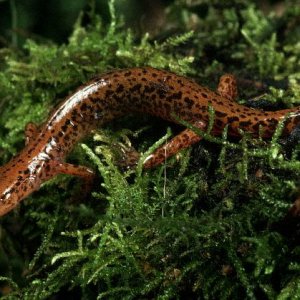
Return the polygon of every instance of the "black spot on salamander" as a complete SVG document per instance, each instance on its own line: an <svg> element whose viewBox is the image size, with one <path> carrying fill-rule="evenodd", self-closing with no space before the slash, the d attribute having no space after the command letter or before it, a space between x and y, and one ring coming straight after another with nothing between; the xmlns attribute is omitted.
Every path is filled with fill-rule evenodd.
<svg viewBox="0 0 300 300"><path fill-rule="evenodd" d="M70 140L70 136L68 134L64 136L64 139L65 141L69 141Z"/></svg>
<svg viewBox="0 0 300 300"><path fill-rule="evenodd" d="M72 115L74 116L78 115L78 111L75 109L72 110Z"/></svg>
<svg viewBox="0 0 300 300"><path fill-rule="evenodd" d="M185 96L184 101L186 104L188 109L191 109L193 107L194 101L188 97L186 97Z"/></svg>
<svg viewBox="0 0 300 300"><path fill-rule="evenodd" d="M251 125L253 123L250 121L242 121L238 124L242 127L247 127Z"/></svg>
<svg viewBox="0 0 300 300"><path fill-rule="evenodd" d="M170 97L175 100L180 100L182 97L182 93L180 90L179 92L172 94Z"/></svg>
<svg viewBox="0 0 300 300"><path fill-rule="evenodd" d="M109 89L107 90L106 90L105 94L105 98L107 98L111 96L114 92L115 91Z"/></svg>
<svg viewBox="0 0 300 300"><path fill-rule="evenodd" d="M121 98L118 94L114 94L113 97L114 100L118 101L118 102L122 100L122 96Z"/></svg>
<svg viewBox="0 0 300 300"><path fill-rule="evenodd" d="M223 126L223 122L219 119L216 119L215 121L215 125L219 127Z"/></svg>
<svg viewBox="0 0 300 300"><path fill-rule="evenodd" d="M274 118L266 120L268 121L270 126L274 127L278 124L278 120L276 119L272 119Z"/></svg>
<svg viewBox="0 0 300 300"><path fill-rule="evenodd" d="M215 111L215 115L220 118L223 118L227 116L227 113L224 113L219 111Z"/></svg>
<svg viewBox="0 0 300 300"><path fill-rule="evenodd" d="M30 148L27 153L27 154L31 154L33 152L34 148Z"/></svg>
<svg viewBox="0 0 300 300"><path fill-rule="evenodd" d="M73 130L71 131L76 132L78 129L78 125L76 124L73 125Z"/></svg>
<svg viewBox="0 0 300 300"><path fill-rule="evenodd" d="M97 103L99 99L97 98L99 97L91 97L89 98L90 100L93 104Z"/></svg>
<svg viewBox="0 0 300 300"><path fill-rule="evenodd" d="M140 90L142 85L141 84L138 84L134 85L131 89L130 87L130 92L136 92Z"/></svg>
<svg viewBox="0 0 300 300"><path fill-rule="evenodd" d="M86 103L82 103L80 107L81 111L86 111L87 109L87 104Z"/></svg>
<svg viewBox="0 0 300 300"><path fill-rule="evenodd" d="M147 85L146 87L145 85L144 92L145 93L153 93L155 89L155 88L152 84L151 86Z"/></svg>
<svg viewBox="0 0 300 300"><path fill-rule="evenodd" d="M179 86L183 86L183 83L181 79L179 79L178 78L177 83L181 85Z"/></svg>
<svg viewBox="0 0 300 300"><path fill-rule="evenodd" d="M120 84L119 84L116 90L117 93L120 93L124 91L124 85Z"/></svg>
<svg viewBox="0 0 300 300"><path fill-rule="evenodd" d="M233 117L228 117L227 122L230 123L237 121L239 121L239 118L235 116Z"/></svg>
<svg viewBox="0 0 300 300"><path fill-rule="evenodd" d="M255 124L252 126L252 127L254 131L258 132L259 131L260 123L259 122Z"/></svg>
<svg viewBox="0 0 300 300"><path fill-rule="evenodd" d="M158 95L160 99L161 99L165 98L166 94L166 91L163 89L159 89L158 91Z"/></svg>
<svg viewBox="0 0 300 300"><path fill-rule="evenodd" d="M73 115L72 115L71 119L73 122L77 122L77 115L75 114Z"/></svg>
<svg viewBox="0 0 300 300"><path fill-rule="evenodd" d="M268 124L264 121L260 121L259 124L263 126L266 126Z"/></svg>
<svg viewBox="0 0 300 300"><path fill-rule="evenodd" d="M151 96L151 100L155 100L156 98L156 94L152 94Z"/></svg>

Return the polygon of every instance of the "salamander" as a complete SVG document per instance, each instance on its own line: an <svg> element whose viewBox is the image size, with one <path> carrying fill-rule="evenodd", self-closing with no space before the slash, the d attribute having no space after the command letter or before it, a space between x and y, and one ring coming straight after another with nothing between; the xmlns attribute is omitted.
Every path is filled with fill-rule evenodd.
<svg viewBox="0 0 300 300"><path fill-rule="evenodd" d="M0 216L4 215L13 209L24 198L39 188L42 183L60 173L69 174L82 177L88 183L93 179L94 173L88 167L74 165L64 162L65 158L79 140L93 129L122 116L133 113L146 113L176 123L180 120L186 121L201 129L205 130L210 118L210 106L215 111L214 125L211 132L216 135L221 133L225 126L228 126L228 134L234 136L240 136L239 128L257 136L260 128L264 138L270 137L274 131L279 121L285 118L284 133L289 133L300 121L300 107L275 111L264 111L247 107L236 103L237 91L235 78L231 75L222 75L216 93L198 84L193 80L164 70L160 70L149 67L137 67L111 71L95 78L79 88L71 95L66 98L52 113L46 122L40 126L30 123L25 128L26 141L25 148L0 169ZM186 129L178 135L174 137L168 144L158 149L144 161L144 168L150 168L161 163L167 157L176 153L179 149L188 147L202 138L190 129Z"/></svg>

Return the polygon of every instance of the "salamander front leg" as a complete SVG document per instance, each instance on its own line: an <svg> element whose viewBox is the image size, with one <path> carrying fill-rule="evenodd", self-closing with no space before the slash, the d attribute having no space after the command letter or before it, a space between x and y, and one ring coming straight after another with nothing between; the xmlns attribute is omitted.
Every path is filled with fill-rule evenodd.
<svg viewBox="0 0 300 300"><path fill-rule="evenodd" d="M175 154L181 150L190 146L200 141L201 137L193 131L189 129L186 129L173 138L171 141L157 149L157 150L145 159L143 166L146 169L154 167L162 163L169 157ZM207 125L203 122L200 121L196 123L195 122L194 126L203 130Z"/></svg>
<svg viewBox="0 0 300 300"><path fill-rule="evenodd" d="M94 172L90 169L87 167L83 166L79 166L67 163L57 163L54 167L54 169L55 173L60 174L66 174L81 177L83 181L83 195L85 195L91 190L95 176Z"/></svg>
<svg viewBox="0 0 300 300"><path fill-rule="evenodd" d="M38 126L35 124L31 122L29 122L25 127L25 138L26 136L25 145L26 145L38 135L39 131Z"/></svg>

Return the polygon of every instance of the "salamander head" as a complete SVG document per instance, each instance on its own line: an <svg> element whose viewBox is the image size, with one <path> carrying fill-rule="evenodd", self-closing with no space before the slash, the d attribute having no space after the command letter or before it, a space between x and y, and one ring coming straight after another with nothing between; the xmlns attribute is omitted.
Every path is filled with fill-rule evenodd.
<svg viewBox="0 0 300 300"><path fill-rule="evenodd" d="M0 168L0 216L4 215L14 208L19 202L39 187L40 183L38 175L37 168L34 170L31 168L29 168L20 162L20 156L18 156L13 158L10 162Z"/></svg>

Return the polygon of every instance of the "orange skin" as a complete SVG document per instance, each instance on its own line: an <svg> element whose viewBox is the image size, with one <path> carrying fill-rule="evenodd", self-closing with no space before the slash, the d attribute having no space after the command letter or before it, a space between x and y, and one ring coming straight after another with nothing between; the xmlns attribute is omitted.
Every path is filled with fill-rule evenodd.
<svg viewBox="0 0 300 300"><path fill-rule="evenodd" d="M82 177L87 183L91 182L94 176L93 171L85 167L72 165L64 162L66 156L77 142L92 130L114 119L130 113L145 113L178 123L178 118L186 121L204 130L209 120L209 106L215 110L215 118L212 133L218 135L227 124L229 135L239 136L239 128L257 136L260 126L263 131L263 137L267 138L271 136L275 129L278 122L286 117L284 134L289 133L300 121L300 107L272 112L249 108L233 101L237 95L236 81L232 75L224 75L221 79L216 93L199 85L194 81L167 71L159 70L149 67L111 71L97 78L80 87L74 94L66 98L42 126L38 127L32 123L28 124L25 131L26 137L26 144L23 150L9 162L0 168L0 216L4 215L13 209L20 201L39 188L41 184L60 173L69 174ZM149 168L157 165L181 149L190 146L202 138L187 128L163 147L158 149L144 161L144 167Z"/></svg>

